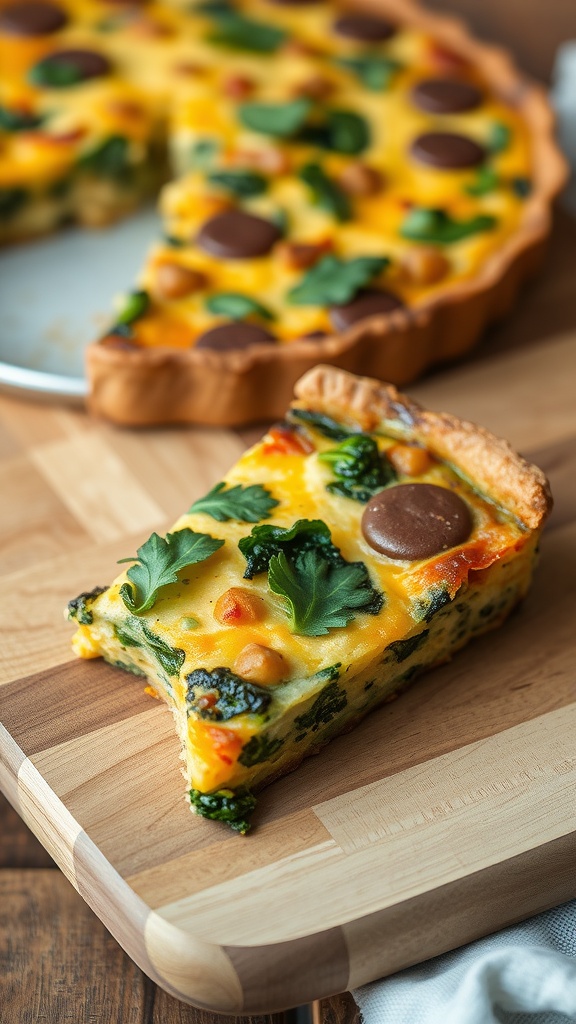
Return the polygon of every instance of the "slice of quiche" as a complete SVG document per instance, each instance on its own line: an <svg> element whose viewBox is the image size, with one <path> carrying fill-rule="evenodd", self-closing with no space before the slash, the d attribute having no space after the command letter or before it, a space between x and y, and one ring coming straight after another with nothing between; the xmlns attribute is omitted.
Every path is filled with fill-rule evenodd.
<svg viewBox="0 0 576 1024"><path fill-rule="evenodd" d="M247 831L257 789L288 770L403 688L425 669L445 661L472 638L501 624L529 587L542 525L552 504L545 476L499 439L471 423L427 411L389 386L321 365L303 376L285 421L275 425L206 496L194 502L164 538L153 534L126 563L131 563L111 586L84 593L70 602L67 614L78 623L73 646L80 657L98 657L143 677L172 709L182 744L190 805L198 815L227 822L242 834Z"/></svg>

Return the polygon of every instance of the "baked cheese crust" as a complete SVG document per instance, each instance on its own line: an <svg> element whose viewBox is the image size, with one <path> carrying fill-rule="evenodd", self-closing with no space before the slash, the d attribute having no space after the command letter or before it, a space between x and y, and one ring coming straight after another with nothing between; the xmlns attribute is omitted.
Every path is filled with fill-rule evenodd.
<svg viewBox="0 0 576 1024"><path fill-rule="evenodd" d="M177 521L165 539L153 535L110 587L83 594L69 604L69 616L79 624L73 643L79 657L99 657L142 676L172 709L182 744L188 792L193 810L246 831L256 791L398 692L424 670L445 661L472 638L501 624L529 587L540 531L552 503L544 475L515 454L506 443L469 423L425 411L390 387L327 367L318 367L303 378L286 419L272 428L211 491Z"/></svg>

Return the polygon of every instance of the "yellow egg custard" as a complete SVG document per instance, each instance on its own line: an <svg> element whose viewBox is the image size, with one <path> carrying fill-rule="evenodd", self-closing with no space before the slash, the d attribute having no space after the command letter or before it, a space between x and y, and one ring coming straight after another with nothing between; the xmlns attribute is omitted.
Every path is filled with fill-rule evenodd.
<svg viewBox="0 0 576 1024"><path fill-rule="evenodd" d="M501 624L529 587L540 533L551 504L546 478L502 441L478 427L445 414L427 412L390 387L328 367L316 367L298 383L296 399L283 421L275 425L207 495L195 501L164 538L155 534L124 562L131 564L111 586L84 593L69 603L68 614L78 625L73 644L79 657L99 657L143 677L172 710L182 745L188 796L195 812L247 831L255 790L285 772L403 688L421 672L444 661L474 637Z"/></svg>

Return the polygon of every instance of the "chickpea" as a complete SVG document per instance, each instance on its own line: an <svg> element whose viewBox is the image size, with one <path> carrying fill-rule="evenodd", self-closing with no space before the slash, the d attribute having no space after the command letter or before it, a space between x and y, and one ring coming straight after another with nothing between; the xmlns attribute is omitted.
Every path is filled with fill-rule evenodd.
<svg viewBox="0 0 576 1024"><path fill-rule="evenodd" d="M416 446L400 444L397 444L388 449L387 455L395 469L399 474L413 477L423 475L429 468L432 461L427 451Z"/></svg>
<svg viewBox="0 0 576 1024"><path fill-rule="evenodd" d="M432 246L415 246L404 254L401 259L401 265L413 284L424 285L433 284L446 276L450 269L449 259L437 248Z"/></svg>
<svg viewBox="0 0 576 1024"><path fill-rule="evenodd" d="M315 100L322 100L327 98L334 92L335 86L331 80L323 75L318 74L310 77L297 85L296 94L299 96L309 98Z"/></svg>
<svg viewBox="0 0 576 1024"><path fill-rule="evenodd" d="M176 262L161 262L155 269L155 277L152 289L155 296L161 300L169 300L182 298L202 288L206 283L206 277L200 272Z"/></svg>
<svg viewBox="0 0 576 1024"><path fill-rule="evenodd" d="M284 242L279 245L277 251L279 257L285 265L291 269L306 269L312 266L317 262L332 249L332 244L331 239L317 243L310 244L290 242Z"/></svg>
<svg viewBox="0 0 576 1024"><path fill-rule="evenodd" d="M364 163L358 161L349 164L339 175L338 182L344 191L350 195L360 197L376 195L381 191L384 185L384 180L382 174L374 168Z"/></svg>
<svg viewBox="0 0 576 1024"><path fill-rule="evenodd" d="M284 657L278 652L261 644L250 643L245 646L236 659L233 666L233 671L243 678L260 685L274 685L287 676L287 667Z"/></svg>
<svg viewBox="0 0 576 1024"><path fill-rule="evenodd" d="M257 621L261 618L262 610L262 602L258 597L239 587L232 587L220 596L217 601L214 610L214 616L217 621L224 625L240 626Z"/></svg>

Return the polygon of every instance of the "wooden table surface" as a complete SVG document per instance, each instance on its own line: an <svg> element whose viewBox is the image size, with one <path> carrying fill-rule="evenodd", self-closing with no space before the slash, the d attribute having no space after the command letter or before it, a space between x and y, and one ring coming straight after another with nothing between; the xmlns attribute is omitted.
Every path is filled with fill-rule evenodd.
<svg viewBox="0 0 576 1024"><path fill-rule="evenodd" d="M131 961L60 872L44 849L0 794L0 1021L4 1024L63 1024L188 1024L227 1024L240 1018L220 1017L178 1002L156 986ZM565 334L576 344L576 290L573 283L573 268L576 249L576 222L560 212L554 231L546 271L525 293L519 307L506 322L493 329L470 360L479 364L479 387L482 364L506 349L543 347ZM554 47L571 33L576 37L573 0L556 0L543 6L532 0L518 0L502 5L500 0L488 0L479 7L473 0L432 0L432 6L467 14L482 34L494 37L514 48L528 70L543 77L549 74ZM319 1003L316 1018L326 1024L357 1024L360 1017L351 996L346 994ZM576 399L573 418L565 433L566 443L572 446L576 440ZM282 1015L241 1019L267 1024L282 1024ZM431 402L435 377L425 387ZM3 505L10 506L4 491Z"/></svg>

